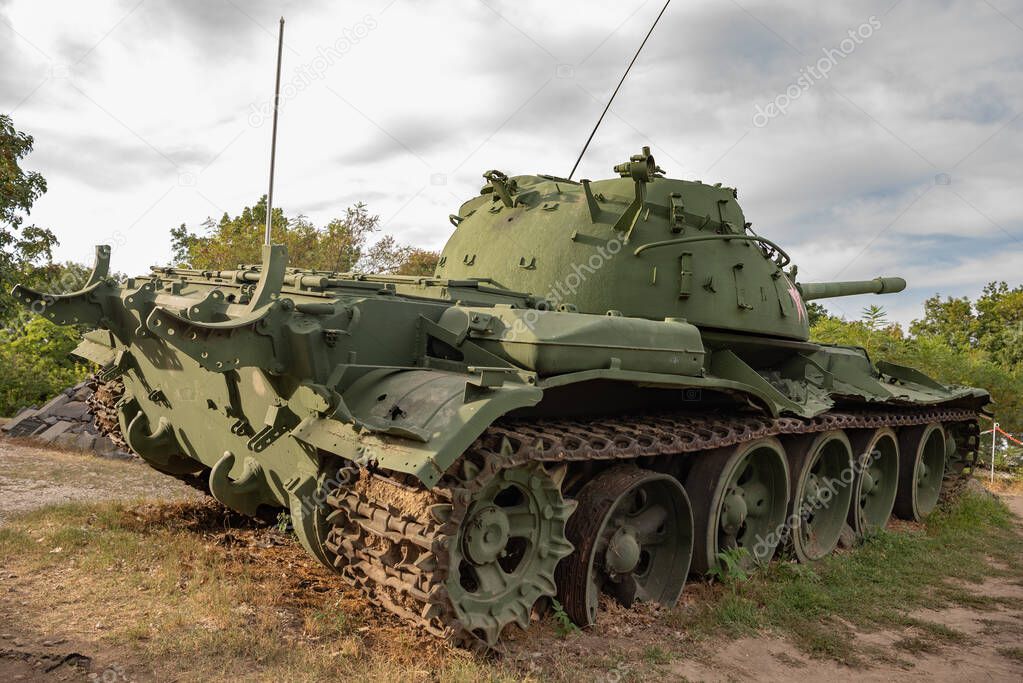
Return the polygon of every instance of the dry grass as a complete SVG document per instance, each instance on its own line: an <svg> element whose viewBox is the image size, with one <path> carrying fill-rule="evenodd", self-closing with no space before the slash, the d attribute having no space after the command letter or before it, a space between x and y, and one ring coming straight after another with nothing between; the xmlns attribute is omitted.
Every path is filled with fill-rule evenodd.
<svg viewBox="0 0 1023 683"><path fill-rule="evenodd" d="M983 484L988 489L998 494L1019 496L1023 495L1023 472L1019 472L1011 476L1007 476L1001 473L997 473L993 481L985 474L978 472L977 477Z"/></svg>
<svg viewBox="0 0 1023 683"><path fill-rule="evenodd" d="M422 637L388 615L367 605L359 595L310 558L288 537L228 512L211 501L135 507L123 504L68 505L28 514L0 529L0 565L19 576L23 605L2 624L4 630L47 634L58 619L63 637L108 649L107 660L150 662L154 670L136 673L164 680L194 679L213 680L320 680L352 677L363 680L497 680L514 677L510 670Z"/></svg>

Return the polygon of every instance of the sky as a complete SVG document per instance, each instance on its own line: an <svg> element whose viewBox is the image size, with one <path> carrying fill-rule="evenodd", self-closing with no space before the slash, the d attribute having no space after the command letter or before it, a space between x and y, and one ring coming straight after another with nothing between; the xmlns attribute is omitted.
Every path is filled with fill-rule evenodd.
<svg viewBox="0 0 1023 683"><path fill-rule="evenodd" d="M36 141L24 167L44 174L49 190L36 204L30 220L56 232L59 259L90 262L93 244L112 243L114 270L134 274L171 259L169 230L183 223L197 231L204 220L251 205L266 191L278 18L286 16L275 205L322 225L359 200L380 216L384 232L423 248L440 249L452 229L446 217L480 190L483 172L567 174L605 103L663 3L659 0L541 2L518 0L288 2L228 0L136 0L100 2L0 0L0 109ZM609 178L612 166L648 145L669 176L735 186L748 221L794 256L802 282L903 275L910 283L904 295L832 300L832 312L855 319L866 304L884 304L892 320L906 323L922 313L922 301L931 295L976 297L988 281L1023 282L1023 4L1006 0L893 0L833 3L675 0L663 16L596 135L576 178Z"/></svg>

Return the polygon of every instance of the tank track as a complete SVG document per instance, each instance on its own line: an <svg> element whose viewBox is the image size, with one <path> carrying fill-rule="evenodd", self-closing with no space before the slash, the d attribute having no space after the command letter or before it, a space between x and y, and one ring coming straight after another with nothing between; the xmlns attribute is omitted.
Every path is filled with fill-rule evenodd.
<svg viewBox="0 0 1023 683"><path fill-rule="evenodd" d="M452 467L437 487L428 490L350 466L336 491L326 500L332 509L327 547L336 555L335 566L348 581L362 589L370 600L431 633L472 649L486 649L486 645L462 626L448 597L446 585L449 550L476 492L504 470L535 462L548 463L628 460L709 450L772 436L813 433L833 430L908 426L931 423L972 423L978 418L975 410L963 408L938 408L921 410L825 413L810 420L753 416L721 416L685 414L578 420L502 421L492 425ZM366 476L423 498L422 509L452 506L450 518L404 513L385 496L368 494L353 483ZM461 473L467 460L477 464L469 478Z"/></svg>
<svg viewBox="0 0 1023 683"><path fill-rule="evenodd" d="M360 476L375 476L351 468L341 474L342 487L326 500L335 510L328 519L332 526L326 545L336 556L334 567L351 583L361 588L372 601L437 636L452 638L456 635L453 615L444 614L446 593L439 558L444 555L445 540L450 535L433 519L411 520L386 502L355 491L342 489ZM439 489L428 493L430 501L441 501L449 490Z"/></svg>
<svg viewBox="0 0 1023 683"><path fill-rule="evenodd" d="M87 385L93 392L87 403L94 418L94 422L99 432L108 438L120 449L127 452L131 451L121 432L116 407L117 402L122 398L125 389L123 381L119 379L105 381L101 379L98 374L94 374L87 381Z"/></svg>

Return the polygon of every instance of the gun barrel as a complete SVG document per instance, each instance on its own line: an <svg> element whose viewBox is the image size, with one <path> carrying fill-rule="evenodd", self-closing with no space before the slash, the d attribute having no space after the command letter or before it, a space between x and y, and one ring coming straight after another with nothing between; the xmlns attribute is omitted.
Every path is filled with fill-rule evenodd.
<svg viewBox="0 0 1023 683"><path fill-rule="evenodd" d="M857 281L806 283L798 284L803 300L810 300L864 294L884 294L902 292L906 287L906 282L903 278L895 277L879 277L871 280Z"/></svg>

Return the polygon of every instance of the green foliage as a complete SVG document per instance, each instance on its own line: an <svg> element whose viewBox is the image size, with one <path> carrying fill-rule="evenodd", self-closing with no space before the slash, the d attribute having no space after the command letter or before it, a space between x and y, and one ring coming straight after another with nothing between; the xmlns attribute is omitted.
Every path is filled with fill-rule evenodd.
<svg viewBox="0 0 1023 683"><path fill-rule="evenodd" d="M33 225L24 225L25 218L30 214L33 204L46 190L46 180L37 172L25 172L20 165L21 160L33 150L33 136L15 130L10 116L0 114L0 318L7 317L14 306L9 294L13 286L36 264L49 261L52 257L52 249L58 242L50 230Z"/></svg>
<svg viewBox="0 0 1023 683"><path fill-rule="evenodd" d="M275 521L274 528L278 533L285 534L291 533L293 530L291 515L287 510L283 510L278 513Z"/></svg>
<svg viewBox="0 0 1023 683"><path fill-rule="evenodd" d="M1006 431L1017 433L1023 432L1023 365L1006 365L995 353L978 344L970 344L963 348L952 347L949 342L949 335L941 333L935 325L942 318L935 316L929 320L915 321L910 328L917 331L916 336L907 336L897 325L873 329L863 322L848 322L833 318L821 319L811 330L811 338L816 342L856 346L865 348L873 361L884 360L916 368L943 383L973 386L988 389L995 401L995 410Z"/></svg>
<svg viewBox="0 0 1023 683"><path fill-rule="evenodd" d="M391 236L385 236L370 245L370 237L379 231L380 216L370 214L365 204L359 203L346 209L344 216L330 221L322 228L317 228L306 216L287 218L279 207L273 210L273 242L287 246L290 266L323 271L389 273L420 275L432 275L439 257L436 253L400 244ZM252 207L245 207L238 216L232 217L225 213L218 223L210 219L203 223L204 234L191 233L184 224L171 230L173 256L174 262L205 270L230 269L241 263L259 263L264 236L266 211L265 195Z"/></svg>
<svg viewBox="0 0 1023 683"><path fill-rule="evenodd" d="M86 378L90 373L90 367L72 360L70 353L78 344L81 332L78 328L57 326L42 318L35 317L22 326L19 334L6 343L0 343L0 415L12 414L22 407L41 404L60 391Z"/></svg>
<svg viewBox="0 0 1023 683"><path fill-rule="evenodd" d="M808 320L808 324L812 327L822 320L824 319L833 317L821 303L815 301L806 302L806 308Z"/></svg>
<svg viewBox="0 0 1023 683"><path fill-rule="evenodd" d="M968 298L955 298L949 297L944 300L936 295L924 301L924 318L913 321L909 329L913 335L939 338L951 348L958 351L964 351L973 346L974 322L972 304Z"/></svg>
<svg viewBox="0 0 1023 683"><path fill-rule="evenodd" d="M976 311L975 333L978 347L988 352L996 360L1006 365L1018 368L1023 364L1023 285L1010 289L1005 282L988 283L975 305Z"/></svg>
<svg viewBox="0 0 1023 683"><path fill-rule="evenodd" d="M934 296L924 303L924 317L913 322L909 329L913 335L939 338L951 348L959 351L982 350L994 361L1011 368L1019 368L1023 363L1023 285L1010 289L1005 282L992 282L985 287L980 297L974 303L965 297L956 299Z"/></svg>
<svg viewBox="0 0 1023 683"><path fill-rule="evenodd" d="M580 631L579 627L573 622L570 616L566 613L562 604L557 599L551 598L551 605L552 612L555 622L555 628L559 637L564 637Z"/></svg>
<svg viewBox="0 0 1023 683"><path fill-rule="evenodd" d="M62 292L77 288L84 280L87 270L74 264L52 264L52 250L58 241L49 230L25 223L34 203L46 190L46 181L38 172L26 172L19 164L33 149L33 137L16 130L9 116L0 115L0 415L11 414L21 407L46 401L55 393L86 377L87 368L70 359L69 353L76 346L81 330L72 327L62 328L31 315L11 298L10 291L17 282L50 292Z"/></svg>
<svg viewBox="0 0 1023 683"><path fill-rule="evenodd" d="M749 576L743 568L743 564L749 553L746 548L736 547L717 553L717 564L708 570L708 576L715 580L725 583L748 580Z"/></svg>
<svg viewBox="0 0 1023 683"><path fill-rule="evenodd" d="M1023 576L1017 560L1023 549L1023 538L1015 528L1015 517L999 499L968 493L933 512L922 531L880 531L849 551L832 555L808 568L779 561L720 592L712 603L683 612L677 625L699 641L724 634L740 636L764 629L787 637L808 654L834 659L851 665L862 664L862 651L848 631L851 627L873 630L911 626L925 639L941 645L963 638L962 634L909 615L923 608L939 609L950 604L964 604L980 599L988 610L1005 604L1002 598L979 595L969 587L992 575L1011 574L1010 580Z"/></svg>
<svg viewBox="0 0 1023 683"><path fill-rule="evenodd" d="M871 330L878 330L888 326L887 313L883 306L872 304L863 308L861 313L864 324Z"/></svg>

